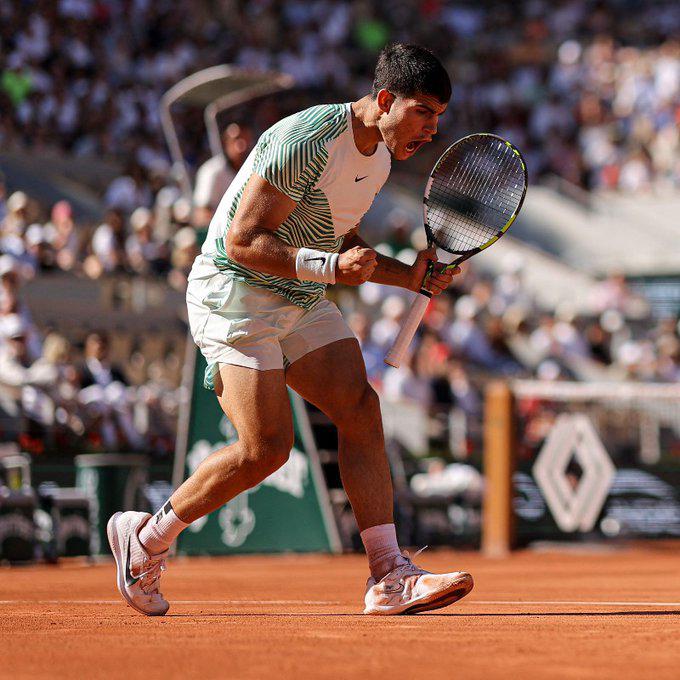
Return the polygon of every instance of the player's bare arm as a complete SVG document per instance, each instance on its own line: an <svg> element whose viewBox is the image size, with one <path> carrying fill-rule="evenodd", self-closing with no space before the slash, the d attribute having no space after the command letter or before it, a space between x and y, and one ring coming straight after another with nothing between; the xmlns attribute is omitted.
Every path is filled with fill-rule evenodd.
<svg viewBox="0 0 680 680"><path fill-rule="evenodd" d="M246 184L242 199L225 239L227 255L237 263L263 272L292 279L296 278L295 260L298 249L278 238L274 233L296 207L296 203L257 174L253 174Z"/></svg>
<svg viewBox="0 0 680 680"><path fill-rule="evenodd" d="M387 285L399 286L416 292L420 290L430 262L435 263L434 270L428 280L427 284L429 289L434 295L441 294L451 283L454 276L460 272L459 267L452 270L439 271L446 265L437 262L436 248L429 248L419 252L413 265L408 265L388 256L376 253L376 266L370 278L371 282ZM370 249L369 245L359 236L358 229L353 229L345 238L343 247L352 249L357 247Z"/></svg>
<svg viewBox="0 0 680 680"><path fill-rule="evenodd" d="M274 233L294 210L296 203L264 179L254 174L246 185L241 202L227 234L225 243L228 256L238 263L262 272L293 279L297 278L296 259L299 249L286 243ZM377 264L375 251L364 243L343 252L338 259L335 274L337 282L349 285L358 285L370 279Z"/></svg>

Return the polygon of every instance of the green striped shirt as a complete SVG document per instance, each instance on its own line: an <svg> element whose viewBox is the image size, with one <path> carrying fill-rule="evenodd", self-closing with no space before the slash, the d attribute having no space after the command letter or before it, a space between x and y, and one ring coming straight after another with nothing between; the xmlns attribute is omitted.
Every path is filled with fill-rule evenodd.
<svg viewBox="0 0 680 680"><path fill-rule="evenodd" d="M220 271L232 272L233 277L251 285L268 289L285 297L293 303L304 308L311 308L325 293L325 284L275 276L246 267L226 255L225 236L238 209L247 182L254 172L297 203L296 207L274 233L277 237L293 247L309 247L328 252L339 252L344 235L357 225L387 178L390 167L389 154L382 143L372 156L364 156L356 149L351 124L351 113L348 103L316 106L281 120L263 134L222 199L212 220L203 251Z"/></svg>

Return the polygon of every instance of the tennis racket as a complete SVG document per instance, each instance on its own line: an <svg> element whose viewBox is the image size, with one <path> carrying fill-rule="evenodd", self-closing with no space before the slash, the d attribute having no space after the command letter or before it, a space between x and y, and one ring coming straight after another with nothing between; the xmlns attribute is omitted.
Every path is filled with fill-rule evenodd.
<svg viewBox="0 0 680 680"><path fill-rule="evenodd" d="M510 227L520 211L527 189L527 169L521 154L511 143L493 134L477 133L465 137L452 144L437 161L428 180L424 194L424 225L429 246L435 246L456 256L444 269L453 268L496 242ZM406 317L398 335L383 361L389 365L399 367L422 319L432 294L426 287L432 268L431 264L420 291Z"/></svg>

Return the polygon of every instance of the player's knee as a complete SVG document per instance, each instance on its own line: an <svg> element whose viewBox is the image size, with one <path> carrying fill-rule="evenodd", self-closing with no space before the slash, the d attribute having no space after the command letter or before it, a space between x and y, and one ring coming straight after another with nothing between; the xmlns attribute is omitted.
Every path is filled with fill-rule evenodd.
<svg viewBox="0 0 680 680"><path fill-rule="evenodd" d="M362 388L356 391L352 398L345 399L341 409L340 408L335 421L336 426L341 429L349 428L356 431L358 428L365 429L367 428L373 431L380 421L380 405L379 398L375 390L367 382Z"/></svg>
<svg viewBox="0 0 680 680"><path fill-rule="evenodd" d="M282 428L278 430L262 434L247 444L246 451L247 463L270 474L283 465L287 461L294 442L293 426L289 428Z"/></svg>
<svg viewBox="0 0 680 680"><path fill-rule="evenodd" d="M360 397L358 410L368 418L372 419L380 417L380 402L377 392L367 383Z"/></svg>
<svg viewBox="0 0 680 680"><path fill-rule="evenodd" d="M292 446L286 448L282 448L275 451L267 458L266 468L267 476L279 469L288 461L292 447Z"/></svg>

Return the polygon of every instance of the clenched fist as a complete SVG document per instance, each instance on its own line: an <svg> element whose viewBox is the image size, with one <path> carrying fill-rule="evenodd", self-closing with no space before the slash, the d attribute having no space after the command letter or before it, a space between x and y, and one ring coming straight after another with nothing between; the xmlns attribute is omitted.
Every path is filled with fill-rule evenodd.
<svg viewBox="0 0 680 680"><path fill-rule="evenodd" d="M377 265L377 257L376 253L373 249L356 246L340 254L336 266L336 282L354 286L359 285L368 280L373 273Z"/></svg>
<svg viewBox="0 0 680 680"><path fill-rule="evenodd" d="M416 260L412 266L411 271L411 284L409 288L415 291L419 291L422 285L434 295L440 294L444 290L452 283L453 276L461 272L459 266L452 269L445 270L446 264L437 261L437 257L436 248L432 247L418 253ZM430 262L433 264L433 270L430 276L424 281Z"/></svg>

